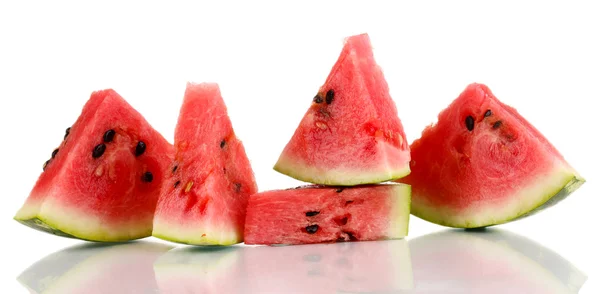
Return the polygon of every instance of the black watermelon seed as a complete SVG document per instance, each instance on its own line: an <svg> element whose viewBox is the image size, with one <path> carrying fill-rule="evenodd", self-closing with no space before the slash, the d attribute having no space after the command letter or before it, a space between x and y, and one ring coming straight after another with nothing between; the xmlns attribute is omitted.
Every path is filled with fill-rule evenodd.
<svg viewBox="0 0 600 294"><path fill-rule="evenodd" d="M146 145L143 141L139 141L137 144L135 151L135 156L139 156L143 154L144 153L146 149Z"/></svg>
<svg viewBox="0 0 600 294"><path fill-rule="evenodd" d="M492 111L488 109L485 113L484 116L484 117L488 117L491 116L492 112Z"/></svg>
<svg viewBox="0 0 600 294"><path fill-rule="evenodd" d="M326 96L326 102L328 105L332 103L334 98L334 91L333 89L329 89L331 90L327 91Z"/></svg>
<svg viewBox="0 0 600 294"><path fill-rule="evenodd" d="M318 231L319 227L319 226L315 224L316 225L310 225L305 228L307 233L311 234L315 234Z"/></svg>
<svg viewBox="0 0 600 294"><path fill-rule="evenodd" d="M310 217L315 216L319 214L321 212L317 211L309 211L304 214L308 217Z"/></svg>
<svg viewBox="0 0 600 294"><path fill-rule="evenodd" d="M68 127L65 131L64 139L66 139L70 132L71 128L72 127Z"/></svg>
<svg viewBox="0 0 600 294"><path fill-rule="evenodd" d="M106 149L106 145L104 144L98 144L100 145L96 145L93 150L92 155L93 158L98 158L102 156Z"/></svg>
<svg viewBox="0 0 600 294"><path fill-rule="evenodd" d="M177 180L174 184L174 188L175 188L182 182L178 180L178 182Z"/></svg>
<svg viewBox="0 0 600 294"><path fill-rule="evenodd" d="M224 148L226 143L225 139L223 139L220 143L220 148Z"/></svg>
<svg viewBox="0 0 600 294"><path fill-rule="evenodd" d="M336 191L336 193L340 193L345 189L343 188L338 188Z"/></svg>
<svg viewBox="0 0 600 294"><path fill-rule="evenodd" d="M227 173L225 172L227 171L225 167L223 167L223 173Z"/></svg>
<svg viewBox="0 0 600 294"><path fill-rule="evenodd" d="M493 125L493 129L497 129L502 125L502 121L496 121Z"/></svg>
<svg viewBox="0 0 600 294"><path fill-rule="evenodd" d="M55 158L55 157L57 154L59 150L59 148L57 148L52 152L51 157L51 158Z"/></svg>
<svg viewBox="0 0 600 294"><path fill-rule="evenodd" d="M144 182L152 182L153 178L153 174L150 172L146 172L142 175L141 180Z"/></svg>
<svg viewBox="0 0 600 294"><path fill-rule="evenodd" d="M323 99L320 94L318 94L313 98L313 102L317 103L318 104L319 104L323 102Z"/></svg>
<svg viewBox="0 0 600 294"><path fill-rule="evenodd" d="M106 143L112 142L114 138L116 132L112 129L111 129L107 131L106 131L103 136L103 141Z"/></svg>
<svg viewBox="0 0 600 294"><path fill-rule="evenodd" d="M43 165L43 170L45 170L47 166L50 162L50 160L47 160Z"/></svg>
<svg viewBox="0 0 600 294"><path fill-rule="evenodd" d="M345 203L345 205L348 205L353 203L355 201L351 200L347 200Z"/></svg>
<svg viewBox="0 0 600 294"><path fill-rule="evenodd" d="M241 190L241 185L242 187L241 183L236 183L234 184L236 192L240 192Z"/></svg>
<svg viewBox="0 0 600 294"><path fill-rule="evenodd" d="M472 116L468 116L465 120L465 123L468 130L471 131L474 129L474 124L475 122L473 117Z"/></svg>
<svg viewBox="0 0 600 294"><path fill-rule="evenodd" d="M172 173L175 173L177 171L178 167L178 165L175 165L172 170Z"/></svg>

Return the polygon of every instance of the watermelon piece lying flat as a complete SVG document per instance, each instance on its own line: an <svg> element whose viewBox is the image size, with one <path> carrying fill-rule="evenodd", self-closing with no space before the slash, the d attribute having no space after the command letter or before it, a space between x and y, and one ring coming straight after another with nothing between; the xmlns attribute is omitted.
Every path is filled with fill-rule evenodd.
<svg viewBox="0 0 600 294"><path fill-rule="evenodd" d="M410 210L410 198L411 188L407 185L389 184L360 186L351 188L308 186L285 190L277 190L258 193L251 196L248 205L245 232L245 244L300 244L345 241L362 241L404 238L407 234Z"/></svg>
<svg viewBox="0 0 600 294"><path fill-rule="evenodd" d="M410 173L409 163L410 159L409 148L401 122L397 114L397 108L390 96L387 83L381 70L375 61L368 35L364 34L347 38L345 45L336 63L333 67L325 83L319 90L306 114L280 156L274 169L296 179L317 184L349 186L382 182L403 177Z"/></svg>
<svg viewBox="0 0 600 294"><path fill-rule="evenodd" d="M159 238L181 243L201 245L229 245L243 241L243 232L246 206L248 201L248 196L257 192L254 175L242 143L235 134L217 84L196 84L188 83L175 132L175 161L171 164L169 173L164 181L155 215L153 235Z"/></svg>
<svg viewBox="0 0 600 294"><path fill-rule="evenodd" d="M412 158L411 175L399 181L412 185L412 213L421 218L441 225L466 228L483 227L508 222L534 213L559 202L583 184L584 180L564 159L547 139L515 110L499 101L484 84L470 84L450 106L439 114L437 124L427 127L420 138L411 145Z"/></svg>
<svg viewBox="0 0 600 294"><path fill-rule="evenodd" d="M74 125L67 130L64 140L52 154L52 159L44 164L44 169L25 203L15 216L16 220L35 229L62 236L95 241L123 241L151 236L154 212L164 174L172 161L173 147L146 122L144 118L113 90L102 90L92 94Z"/></svg>
<svg viewBox="0 0 600 294"><path fill-rule="evenodd" d="M480 232L469 232L450 230L423 236L409 241L415 285L414 293L443 294L448 293L448 282L452 280L451 293L480 293L493 294L516 293L538 294L561 293L578 293L587 279L586 275L558 254L527 238L505 231L491 229Z"/></svg>
<svg viewBox="0 0 600 294"><path fill-rule="evenodd" d="M65 293L84 293L88 294L101 293L155 293L158 286L155 280L153 269L153 264L159 257L168 252L172 247L165 244L146 242L131 242L122 244L86 244L74 246L49 255L32 265L18 276L17 280L32 293L56 294Z"/></svg>

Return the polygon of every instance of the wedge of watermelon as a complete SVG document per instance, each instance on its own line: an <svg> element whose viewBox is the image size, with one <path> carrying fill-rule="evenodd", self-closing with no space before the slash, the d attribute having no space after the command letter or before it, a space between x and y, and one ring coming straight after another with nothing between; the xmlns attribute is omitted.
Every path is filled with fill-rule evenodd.
<svg viewBox="0 0 600 294"><path fill-rule="evenodd" d="M235 134L217 84L204 83L200 84L188 83L175 132L175 161L171 164L169 173L164 181L159 202L155 214L153 235L159 238L181 243L200 245L227 245L242 242L246 207L248 200L248 196L257 192L254 175L242 143Z"/></svg>
<svg viewBox="0 0 600 294"><path fill-rule="evenodd" d="M487 86L480 84L470 84L450 106L439 114L437 124L427 127L420 138L412 144L411 175L399 181L413 185L412 214L429 221L446 226L466 228L482 227L505 223L533 214L562 200L584 183L584 179L571 167L548 140L513 108L502 103L495 97Z"/></svg>
<svg viewBox="0 0 600 294"><path fill-rule="evenodd" d="M410 210L410 186L393 184L359 186L351 188L308 186L285 190L277 190L258 193L251 196L248 205L244 239L246 244L301 244L344 241L362 241L392 239L399 239L407 236Z"/></svg>
<svg viewBox="0 0 600 294"><path fill-rule="evenodd" d="M162 180L172 161L173 147L146 122L144 118L113 90L94 91L74 125L67 129L64 140L52 154L52 158L44 165L44 171L40 176L25 203L15 216L16 220L35 229L62 236L95 241L123 241L151 236L153 218Z"/></svg>
<svg viewBox="0 0 600 294"><path fill-rule="evenodd" d="M313 99L310 107L276 163L274 169L296 179L317 184L349 186L382 182L403 177L410 173L409 163L410 154L403 127L397 113L396 105L390 96L388 86L381 69L375 61L368 34L348 37L337 61L324 84Z"/></svg>

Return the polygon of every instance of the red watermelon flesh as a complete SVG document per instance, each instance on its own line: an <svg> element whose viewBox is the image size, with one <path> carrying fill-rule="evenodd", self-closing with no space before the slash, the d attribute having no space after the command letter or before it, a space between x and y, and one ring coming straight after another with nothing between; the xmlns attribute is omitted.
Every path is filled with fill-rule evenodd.
<svg viewBox="0 0 600 294"><path fill-rule="evenodd" d="M300 244L345 241L362 241L404 238L407 234L410 209L410 185L387 184L359 186L350 188L311 186L300 187L293 189L262 192L252 195L248 205L244 239L246 244Z"/></svg>
<svg viewBox="0 0 600 294"><path fill-rule="evenodd" d="M410 154L402 124L398 116L396 105L390 96L388 86L382 71L375 61L368 34L348 37L338 59L325 82L321 87L293 136L284 149L274 169L299 180L317 184L351 186L361 184L377 183L400 178L410 173L409 165Z"/></svg>
<svg viewBox="0 0 600 294"><path fill-rule="evenodd" d="M411 175L399 181L412 185L412 213L426 220L446 226L467 228L488 226L508 222L534 213L559 202L583 184L584 180L566 161L545 137L513 108L502 103L495 97L487 86L480 84L470 84L450 106L439 114L437 124L427 127L420 138L411 145Z"/></svg>
<svg viewBox="0 0 600 294"><path fill-rule="evenodd" d="M160 190L160 184L169 165L172 161L173 147L135 110L115 91L110 89L94 92L74 125L68 129L63 141L53 154L53 158L44 165L44 170L22 208L17 213L14 219L26 225L39 230L58 235L94 241L122 241L146 237L151 235L153 215Z"/></svg>
<svg viewBox="0 0 600 294"><path fill-rule="evenodd" d="M153 235L159 238L176 242L200 245L227 245L242 242L246 207L249 195L256 193L257 189L253 172L241 141L236 137L223 100L218 85L209 83L197 84L188 83L175 134L175 159L163 184L160 199L156 210Z"/></svg>

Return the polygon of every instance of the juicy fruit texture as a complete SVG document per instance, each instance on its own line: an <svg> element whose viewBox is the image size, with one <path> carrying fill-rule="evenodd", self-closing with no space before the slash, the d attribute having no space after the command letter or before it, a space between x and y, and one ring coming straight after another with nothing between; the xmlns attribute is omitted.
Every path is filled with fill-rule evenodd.
<svg viewBox="0 0 600 294"><path fill-rule="evenodd" d="M163 244L144 242L132 242L121 244L84 244L71 247L49 255L32 265L16 279L32 293L57 294L70 293L154 293L157 288L153 270L153 264L158 257L168 252L173 247Z"/></svg>
<svg viewBox="0 0 600 294"><path fill-rule="evenodd" d="M44 169L25 203L15 216L16 220L35 229L62 236L95 241L123 241L151 236L154 211L160 191L160 184L169 165L172 161L173 147L145 121L145 119L114 91L109 89L93 92L74 125L68 129L64 139L50 161L45 164Z"/></svg>
<svg viewBox="0 0 600 294"><path fill-rule="evenodd" d="M247 267L246 274L248 282L245 288L248 293L402 293L413 288L413 282L410 253L407 240L390 240L374 242L353 242L329 244L315 244L299 246L285 246L269 247L259 246L244 248L244 260Z"/></svg>
<svg viewBox="0 0 600 294"><path fill-rule="evenodd" d="M490 229L477 232L469 232L450 230L423 236L409 241L415 285L414 293L448 293L448 281L452 281L452 293L480 293L493 294L516 293L540 294L555 293L577 293L587 279L586 275L558 254L524 237L503 230Z"/></svg>
<svg viewBox="0 0 600 294"><path fill-rule="evenodd" d="M398 184L358 186L350 188L310 186L299 187L295 189L267 191L252 195L248 205L245 232L245 244L300 244L345 241L363 241L404 238L407 234L410 210L410 186Z"/></svg>
<svg viewBox="0 0 600 294"><path fill-rule="evenodd" d="M410 173L409 163L410 159L409 148L401 122L397 114L397 108L389 93L388 85L380 68L375 61L368 34L349 37L337 61L324 84L319 90L306 114L280 156L274 169L296 179L317 184L349 186L382 182L403 177Z"/></svg>
<svg viewBox="0 0 600 294"><path fill-rule="evenodd" d="M155 214L153 236L175 242L200 245L228 245L242 242L246 207L249 195L256 193L257 189L253 172L241 141L236 137L223 100L218 85L209 83L197 84L188 83L175 132L175 159L164 182Z"/></svg>
<svg viewBox="0 0 600 294"><path fill-rule="evenodd" d="M441 225L466 228L483 227L507 222L532 214L555 204L566 197L580 186L585 181L565 160L544 136L512 108L499 101L484 84L470 84L450 106L439 114L438 123L425 129L421 138L411 144L411 175L399 181L412 185L412 213L421 218Z"/></svg>

